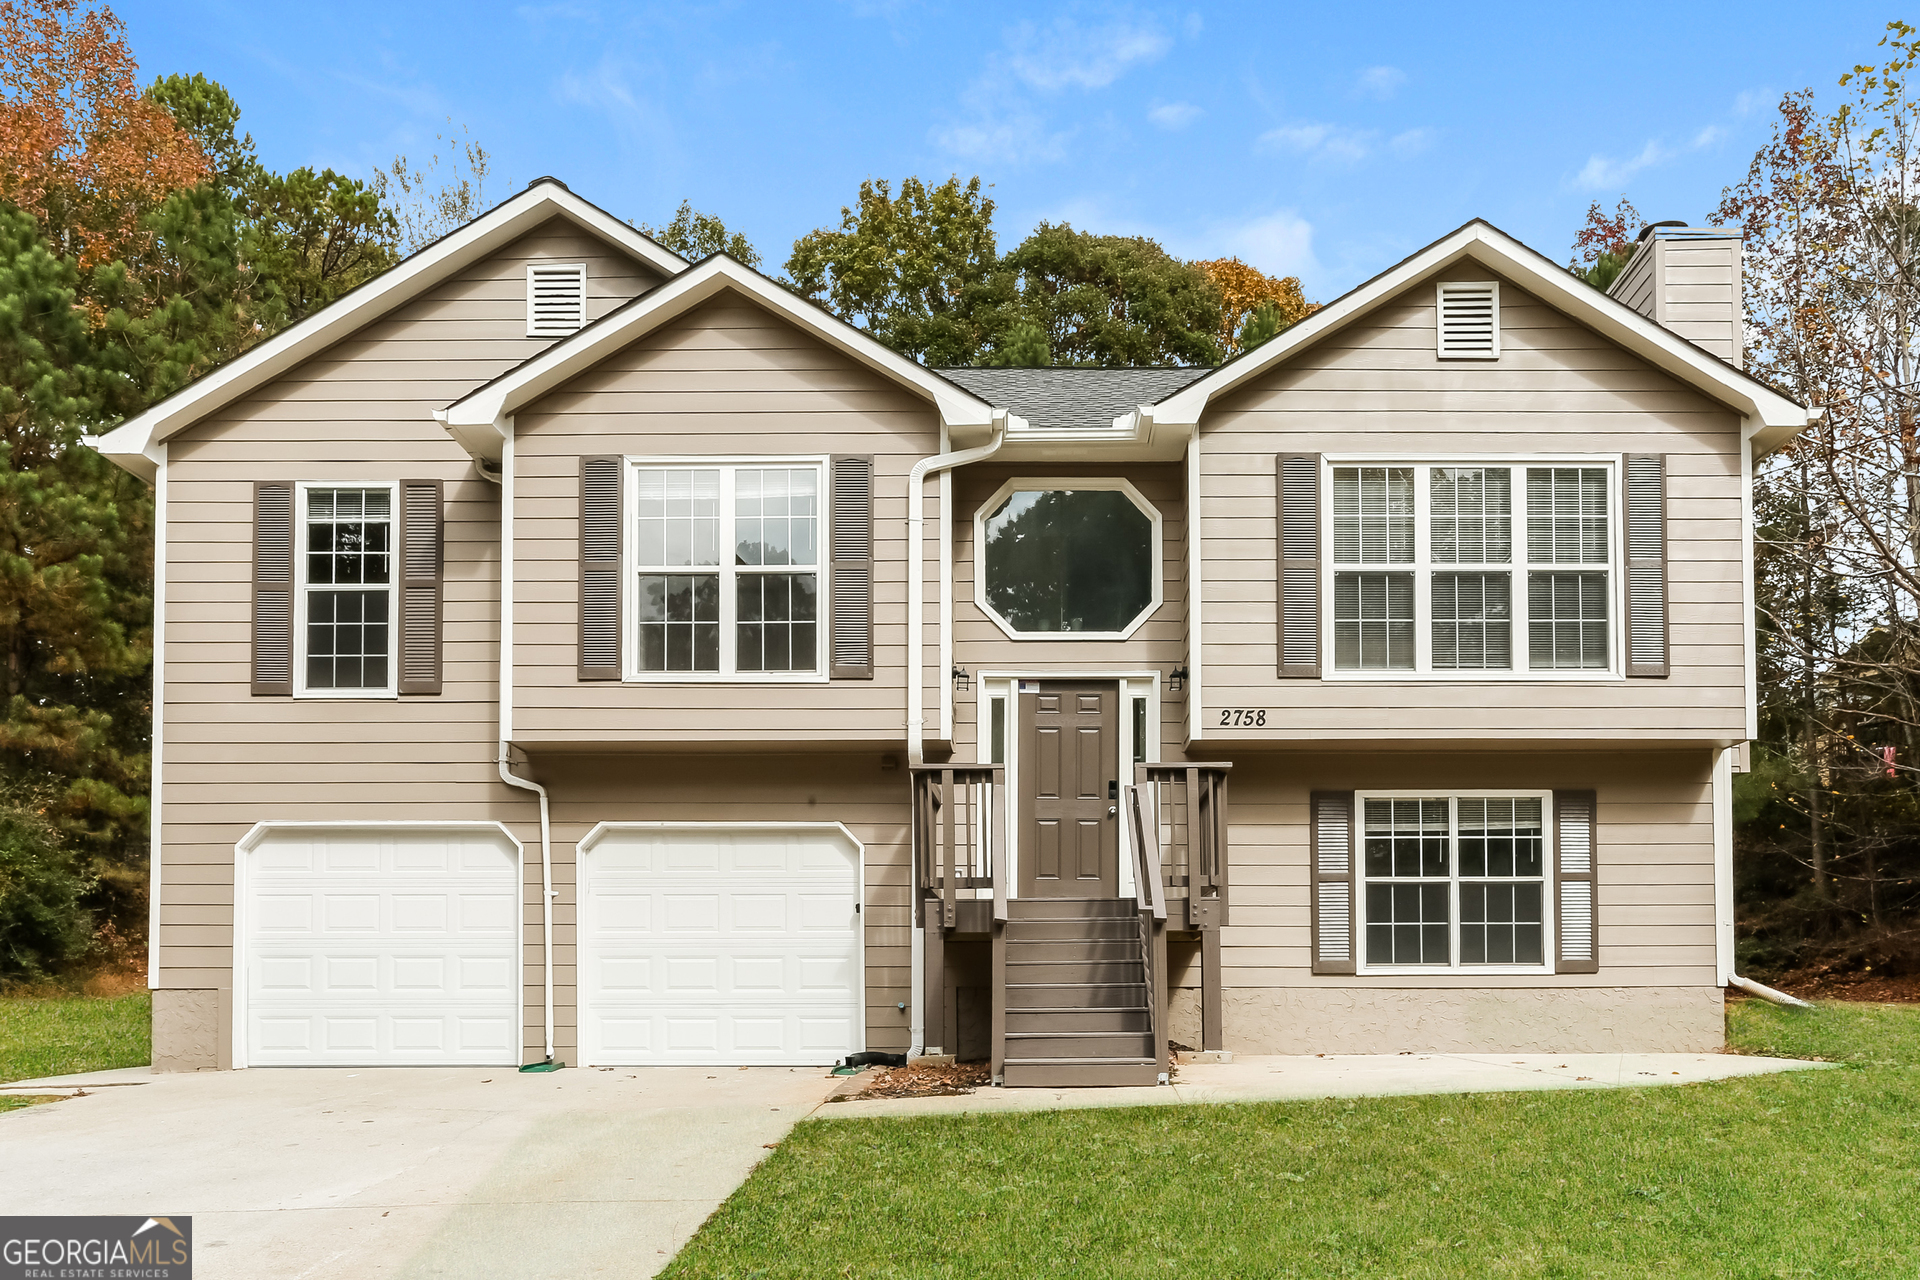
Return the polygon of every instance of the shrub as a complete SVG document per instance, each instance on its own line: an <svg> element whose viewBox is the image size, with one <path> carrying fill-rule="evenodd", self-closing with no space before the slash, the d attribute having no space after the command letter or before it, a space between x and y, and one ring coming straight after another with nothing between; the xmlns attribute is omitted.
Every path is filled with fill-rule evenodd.
<svg viewBox="0 0 1920 1280"><path fill-rule="evenodd" d="M37 816L24 810L0 808L0 980L39 979L84 954L92 935L90 914L81 903L90 886L54 830Z"/></svg>

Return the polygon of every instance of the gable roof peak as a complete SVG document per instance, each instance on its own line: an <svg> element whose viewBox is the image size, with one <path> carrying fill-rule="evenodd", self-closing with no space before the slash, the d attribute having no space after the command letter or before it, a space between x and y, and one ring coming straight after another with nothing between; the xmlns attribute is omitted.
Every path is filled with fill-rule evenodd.
<svg viewBox="0 0 1920 1280"><path fill-rule="evenodd" d="M464 225L427 244L391 268L140 413L94 442L99 453L149 482L156 474L159 444L270 381L557 216L620 249L669 279L687 270L687 261L620 219L576 195L557 179L545 176Z"/></svg>
<svg viewBox="0 0 1920 1280"><path fill-rule="evenodd" d="M1005 412L956 382L885 346L868 334L724 252L714 252L657 288L641 295L503 373L434 414L443 427L478 461L499 463L510 420L519 409L550 392L651 331L731 289L934 405L942 424L950 428L986 428Z"/></svg>
<svg viewBox="0 0 1920 1280"><path fill-rule="evenodd" d="M1749 420L1748 432L1762 452L1786 442L1820 416L1770 385L1719 358L1597 289L1483 218L1476 217L1361 284L1256 349L1240 355L1152 406L1157 423L1195 427L1209 402L1373 310L1406 289L1431 280L1434 274L1465 257L1507 278L1556 309L1687 384L1743 414Z"/></svg>

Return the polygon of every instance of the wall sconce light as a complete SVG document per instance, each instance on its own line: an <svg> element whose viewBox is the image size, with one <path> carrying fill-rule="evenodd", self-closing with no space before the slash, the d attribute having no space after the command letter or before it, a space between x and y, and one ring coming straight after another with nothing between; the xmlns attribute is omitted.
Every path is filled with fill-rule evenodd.
<svg viewBox="0 0 1920 1280"><path fill-rule="evenodd" d="M1182 665L1169 673L1169 687L1172 692L1178 693L1183 690L1189 675L1188 667Z"/></svg>
<svg viewBox="0 0 1920 1280"><path fill-rule="evenodd" d="M965 693L971 689L971 677L968 671L963 667L955 666L952 670L951 675L954 691L958 693Z"/></svg>

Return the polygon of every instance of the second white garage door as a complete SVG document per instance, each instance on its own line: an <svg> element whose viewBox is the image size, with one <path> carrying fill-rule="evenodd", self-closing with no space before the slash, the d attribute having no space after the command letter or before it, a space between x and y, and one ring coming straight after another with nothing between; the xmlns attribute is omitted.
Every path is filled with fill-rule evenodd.
<svg viewBox="0 0 1920 1280"><path fill-rule="evenodd" d="M839 828L607 827L582 843L580 948L581 1048L585 1065L826 1065L861 1047L863 984L860 971L860 872L858 850Z"/></svg>

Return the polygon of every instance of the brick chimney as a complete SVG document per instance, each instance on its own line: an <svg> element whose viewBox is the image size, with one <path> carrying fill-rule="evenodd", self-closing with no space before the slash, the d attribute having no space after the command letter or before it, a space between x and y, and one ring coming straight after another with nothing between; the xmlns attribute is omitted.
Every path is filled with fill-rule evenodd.
<svg viewBox="0 0 1920 1280"><path fill-rule="evenodd" d="M1609 289L1609 295L1735 367L1744 368L1742 285L1742 238L1739 232L1716 228L1689 227L1679 222L1664 222L1642 228L1629 263Z"/></svg>

